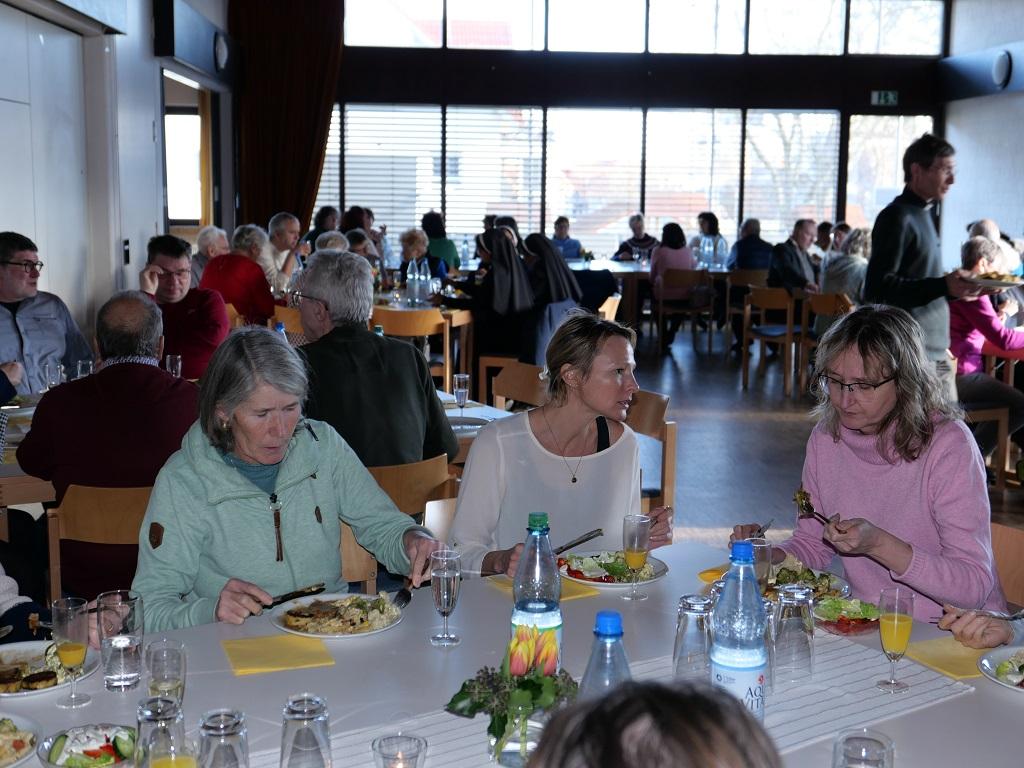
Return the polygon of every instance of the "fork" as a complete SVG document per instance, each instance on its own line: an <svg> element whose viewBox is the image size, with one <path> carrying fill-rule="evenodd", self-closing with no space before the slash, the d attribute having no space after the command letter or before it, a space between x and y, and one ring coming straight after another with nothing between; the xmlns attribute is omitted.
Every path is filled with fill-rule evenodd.
<svg viewBox="0 0 1024 768"><path fill-rule="evenodd" d="M774 521L774 518L771 518L770 520L755 531L754 535L750 538L763 538L768 529L771 527Z"/></svg>
<svg viewBox="0 0 1024 768"><path fill-rule="evenodd" d="M1024 608L1011 613L991 610L979 609L963 609L957 608L956 610L961 613L971 612L978 616L981 616L1012 621L1024 618Z"/></svg>

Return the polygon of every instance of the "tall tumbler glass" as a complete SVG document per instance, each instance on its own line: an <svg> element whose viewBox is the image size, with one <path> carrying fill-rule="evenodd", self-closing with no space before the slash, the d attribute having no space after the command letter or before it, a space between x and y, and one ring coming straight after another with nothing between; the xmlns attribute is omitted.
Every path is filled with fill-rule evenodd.
<svg viewBox="0 0 1024 768"><path fill-rule="evenodd" d="M762 598L765 612L767 620L765 626L765 643L768 656L768 663L765 678L764 690L766 695L771 694L774 687L775 665L775 643L774 618L775 603L769 598Z"/></svg>
<svg viewBox="0 0 1024 768"><path fill-rule="evenodd" d="M137 731L134 761L135 768L195 768L195 760L190 744L185 735L184 720L179 702L165 697L153 697L140 701L137 713Z"/></svg>
<svg viewBox="0 0 1024 768"><path fill-rule="evenodd" d="M146 667L149 673L149 692L151 696L165 696L182 702L185 690L187 667L187 658L184 644L180 641L163 638L149 643L146 647L145 656Z"/></svg>
<svg viewBox="0 0 1024 768"><path fill-rule="evenodd" d="M813 589L798 585L786 585L778 589L778 599L774 614L774 679L776 684L809 682L813 675L814 665L814 650L813 637L814 627L813 604Z"/></svg>
<svg viewBox="0 0 1024 768"><path fill-rule="evenodd" d="M215 709L204 714L200 723L198 756L199 768L248 768L249 756L244 714L240 710L222 709Z"/></svg>
<svg viewBox="0 0 1024 768"><path fill-rule="evenodd" d="M685 595L679 599L677 626L673 657L675 679L683 679L708 681L710 674L710 649L712 637L711 619L712 599L702 595Z"/></svg>
<svg viewBox="0 0 1024 768"><path fill-rule="evenodd" d="M280 759L280 768L331 768L330 732L329 715L326 702L323 698L311 693L301 693L289 697L283 712L282 744Z"/></svg>
<svg viewBox="0 0 1024 768"><path fill-rule="evenodd" d="M94 370L94 361L90 359L77 361L77 378L82 378L93 374Z"/></svg>
<svg viewBox="0 0 1024 768"><path fill-rule="evenodd" d="M179 354L169 354L165 356L165 366L167 371L174 377L181 377L182 373L182 356Z"/></svg>
<svg viewBox="0 0 1024 768"><path fill-rule="evenodd" d="M102 593L97 597L97 630L100 641L104 675L104 684L107 690L125 690L134 688L140 681L143 635L143 601L141 595L131 590L115 590Z"/></svg>
<svg viewBox="0 0 1024 768"><path fill-rule="evenodd" d="M763 537L761 538L753 538L747 539L752 545L753 550L754 568L755 576L762 594L765 594L771 574L772 562L772 545Z"/></svg>

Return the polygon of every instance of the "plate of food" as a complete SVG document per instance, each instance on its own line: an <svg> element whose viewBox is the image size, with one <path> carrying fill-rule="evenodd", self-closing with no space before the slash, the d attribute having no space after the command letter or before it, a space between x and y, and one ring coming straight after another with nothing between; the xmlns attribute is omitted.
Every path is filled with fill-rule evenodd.
<svg viewBox="0 0 1024 768"><path fill-rule="evenodd" d="M1024 281L1019 277L1008 273L992 272L987 272L965 278L974 283L983 287L994 288L1011 288L1021 285Z"/></svg>
<svg viewBox="0 0 1024 768"><path fill-rule="evenodd" d="M819 600L814 607L816 625L833 634L846 636L864 634L878 630L879 607L871 603L854 599L825 597Z"/></svg>
<svg viewBox="0 0 1024 768"><path fill-rule="evenodd" d="M1017 646L998 648L987 653L979 658L977 664L978 668L984 676L997 683L1020 692L1024 692L1024 650Z"/></svg>
<svg viewBox="0 0 1024 768"><path fill-rule="evenodd" d="M570 580L595 586L608 588L629 587L632 583L631 573L626 563L624 551L603 551L573 554L558 558L558 567L562 576ZM640 571L637 583L641 585L653 582L665 576L669 570L667 564L659 559L648 555L646 562Z"/></svg>
<svg viewBox="0 0 1024 768"><path fill-rule="evenodd" d="M389 630L401 622L402 611L395 606L387 592L381 592L376 597L359 594L330 593L296 599L276 607L270 614L271 622L280 630L302 636L338 639L370 635Z"/></svg>
<svg viewBox="0 0 1024 768"><path fill-rule="evenodd" d="M32 719L20 715L0 712L0 768L10 768L24 763L32 756L34 749L40 738L41 726Z"/></svg>
<svg viewBox="0 0 1024 768"><path fill-rule="evenodd" d="M774 567L774 573L769 578L768 587L765 591L765 596L774 601L778 587L794 584L810 587L814 590L814 598L815 604L824 598L848 598L851 593L850 586L846 580L834 574L809 568L796 558L788 554L786 558L780 565Z"/></svg>
<svg viewBox="0 0 1024 768"><path fill-rule="evenodd" d="M123 762L132 762L134 758L136 735L135 727L103 723L78 726L55 733L40 742L36 751L39 760L44 766L74 768L97 768Z"/></svg>
<svg viewBox="0 0 1024 768"><path fill-rule="evenodd" d="M33 696L70 685L70 679L57 658L55 644L50 641L26 641L4 645L0 651L0 699ZM80 679L88 677L99 668L100 661L98 653L90 648L87 653Z"/></svg>

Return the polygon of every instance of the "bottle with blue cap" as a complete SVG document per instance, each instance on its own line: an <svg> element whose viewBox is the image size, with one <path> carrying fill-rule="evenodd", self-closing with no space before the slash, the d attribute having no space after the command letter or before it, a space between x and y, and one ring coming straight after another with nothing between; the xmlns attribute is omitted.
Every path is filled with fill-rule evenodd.
<svg viewBox="0 0 1024 768"><path fill-rule="evenodd" d="M711 682L731 693L743 702L752 715L763 721L768 657L765 640L766 615L753 567L753 548L749 541L737 541L732 544L731 567L724 580L724 585L713 612L713 641L711 651Z"/></svg>
<svg viewBox="0 0 1024 768"><path fill-rule="evenodd" d="M287 342L288 339L285 324L282 322L276 322L274 328L275 332L280 334L284 337Z"/></svg>
<svg viewBox="0 0 1024 768"><path fill-rule="evenodd" d="M560 666L560 654L562 635L562 617L560 607L560 593L561 583L556 561L549 539L548 514L539 512L528 514L528 533L518 564L513 583L514 607L511 621L513 637L519 627L533 627L540 633L553 632L558 651L555 672Z"/></svg>
<svg viewBox="0 0 1024 768"><path fill-rule="evenodd" d="M589 661L578 691L577 700L595 699L603 696L621 683L630 680L631 676L622 641L623 631L621 614L614 611L599 611L595 617L594 640Z"/></svg>

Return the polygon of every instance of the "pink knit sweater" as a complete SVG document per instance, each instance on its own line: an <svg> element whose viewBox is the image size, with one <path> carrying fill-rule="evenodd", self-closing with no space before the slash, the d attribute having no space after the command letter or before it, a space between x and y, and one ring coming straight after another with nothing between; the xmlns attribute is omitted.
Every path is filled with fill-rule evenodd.
<svg viewBox="0 0 1024 768"><path fill-rule="evenodd" d="M927 450L913 463L898 459L893 465L881 457L876 448L876 437L843 428L837 442L818 424L808 441L802 481L816 509L828 517L863 518L909 544L913 550L912 560L904 574L894 573L864 555L839 555L854 596L877 604L881 588L906 585L915 592L914 618L926 621L942 615L941 604L947 602L964 608L983 607L1005 611L1006 604L993 564L990 524L990 509L981 455L969 431L961 421L939 423ZM823 524L813 518L799 520L792 538L780 546L814 569L826 569L836 553L822 538Z"/></svg>

